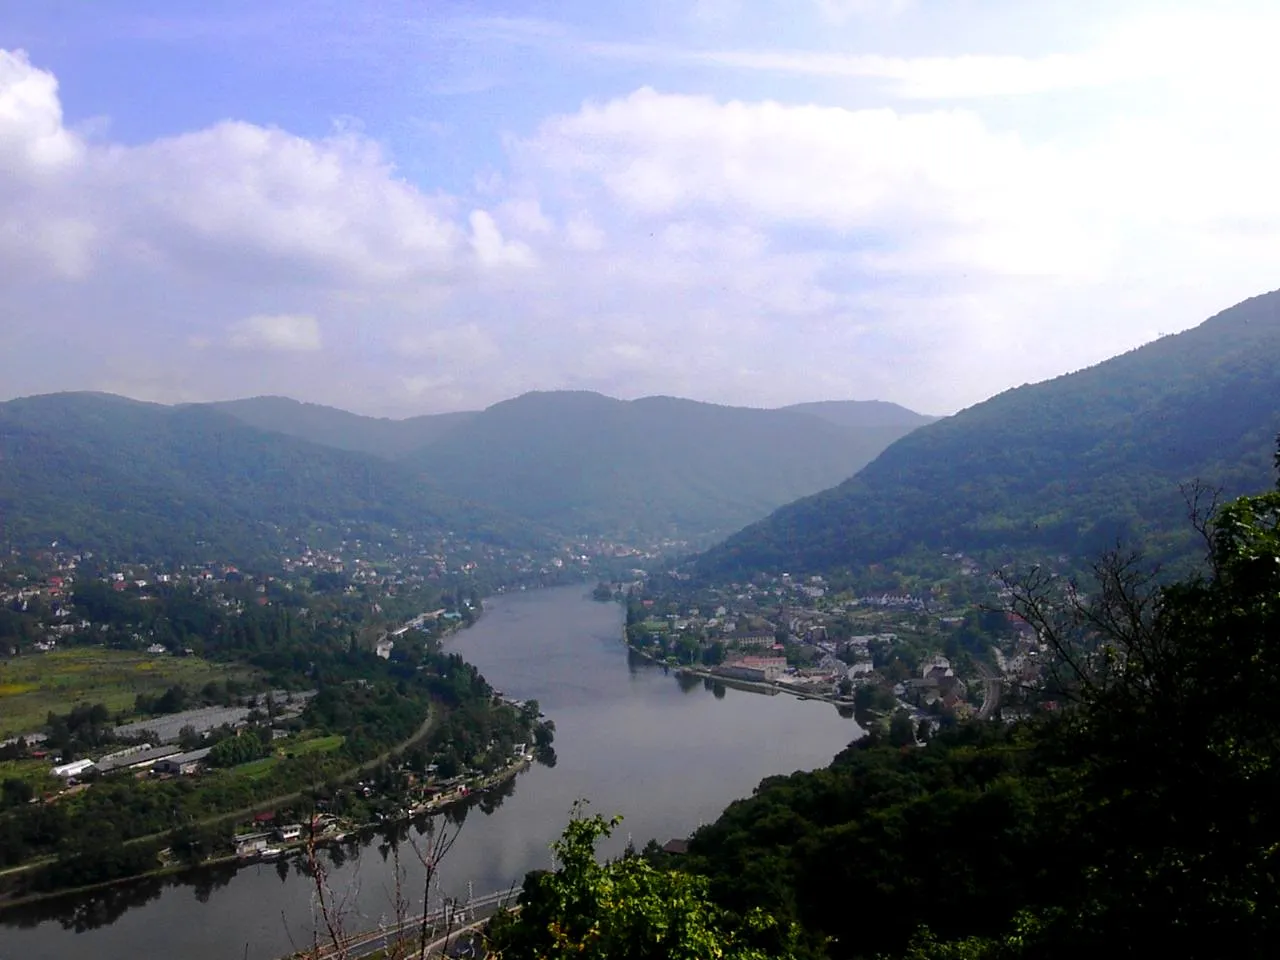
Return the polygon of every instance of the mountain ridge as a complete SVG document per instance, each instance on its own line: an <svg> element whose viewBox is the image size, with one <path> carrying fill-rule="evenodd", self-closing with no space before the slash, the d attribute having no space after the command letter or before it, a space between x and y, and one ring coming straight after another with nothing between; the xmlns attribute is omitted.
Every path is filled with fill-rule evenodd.
<svg viewBox="0 0 1280 960"><path fill-rule="evenodd" d="M802 494L816 490L856 469L912 426L888 425L859 429L800 412L727 406L673 397L648 397L628 402L589 391L546 391L523 394L486 408L462 430L447 435L408 458L448 492L468 495L569 535L588 531L622 539L666 537L681 539L706 538L737 527Z"/></svg>
<svg viewBox="0 0 1280 960"><path fill-rule="evenodd" d="M922 427L889 446L866 467L837 486L788 505L697 557L693 569L708 577L740 576L762 571L822 572L886 561L915 550L1031 550L1087 556L1119 541L1150 539L1153 553L1174 555L1188 548L1180 483L1198 480L1221 487L1226 497L1270 485L1272 441L1280 425L1280 294L1280 290L1248 299L1179 334L1168 336L1083 370L1008 390L953 416Z"/></svg>
<svg viewBox="0 0 1280 960"><path fill-rule="evenodd" d="M534 525L436 490L414 471L383 460L256 429L208 405L169 406L102 394L63 392L0 403L0 513L8 541L32 547L59 540L99 550L114 549L136 556L160 552L185 557L202 541L229 557L268 554L310 529L349 526L375 533L397 529L433 537L455 529L478 541L519 548L548 546L553 539Z"/></svg>

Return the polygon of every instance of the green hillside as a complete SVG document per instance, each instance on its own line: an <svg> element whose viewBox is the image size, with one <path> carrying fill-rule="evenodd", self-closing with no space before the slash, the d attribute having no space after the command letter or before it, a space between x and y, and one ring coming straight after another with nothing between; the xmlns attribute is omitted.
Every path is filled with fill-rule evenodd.
<svg viewBox="0 0 1280 960"><path fill-rule="evenodd" d="M800 572L855 568L922 548L942 550L1028 549L1088 556L1118 539L1143 538L1154 554L1171 554L1189 542L1179 484L1197 479L1221 487L1228 496L1267 485L1272 438L1280 431L1280 291L1242 302L1189 331L1157 341L1093 367L1043 383L1017 388L907 435L844 484L786 506L705 553L695 565L704 576L723 577L764 570Z"/></svg>
<svg viewBox="0 0 1280 960"><path fill-rule="evenodd" d="M471 497L567 533L585 532L616 536L669 536L693 539L736 528L796 497L822 488L858 469L890 443L927 419L908 413L907 421L857 428L842 426L806 412L736 408L667 397L652 397L627 402L588 392L530 393L489 407L465 425L409 458L446 491Z"/></svg>
<svg viewBox="0 0 1280 960"><path fill-rule="evenodd" d="M367 417L331 407L275 396L261 396L207 404L259 429L281 433L319 444L349 451L370 454L388 459L398 459L431 443L462 427L477 414L470 411L396 419Z"/></svg>
<svg viewBox="0 0 1280 960"><path fill-rule="evenodd" d="M76 393L25 398L0 405L0 538L20 548L56 541L135 557L213 555L226 558L258 556L321 526L332 536L343 528L372 539L393 528L425 537L449 530L464 538L528 548L547 544L545 537L527 524L435 490L414 471L384 461L254 429L223 413L205 406L169 407L100 394Z"/></svg>

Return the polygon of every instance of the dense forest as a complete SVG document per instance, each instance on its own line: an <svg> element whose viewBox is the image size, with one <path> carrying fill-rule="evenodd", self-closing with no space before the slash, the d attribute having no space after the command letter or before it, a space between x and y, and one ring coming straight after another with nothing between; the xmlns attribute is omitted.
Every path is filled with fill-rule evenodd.
<svg viewBox="0 0 1280 960"><path fill-rule="evenodd" d="M1272 704L1280 669L1280 491L1238 499L1192 523L1208 553L1203 572L1173 584L1157 582L1141 559L1118 551L1101 556L1089 585L1063 581L1036 567L1010 577L1014 609L1036 627L1054 655L1038 714L1020 723L974 722L942 731L922 746L911 738L874 733L848 748L825 770L771 778L692 837L687 856L671 857L653 847L606 868L590 867L579 854L608 824L579 818L569 825L556 874L531 873L523 890L524 912L497 925L494 939L506 958L604 955L595 946L610 936L608 957L757 956L755 934L773 932L772 956L944 958L1077 958L1082 956L1271 957L1280 927L1280 726ZM627 892L647 909L617 912Z"/></svg>
<svg viewBox="0 0 1280 960"><path fill-rule="evenodd" d="M835 488L786 506L702 555L695 568L711 580L741 577L756 571L827 572L863 568L920 551L1013 552L1091 556L1121 540L1142 544L1152 556L1185 557L1193 546L1184 522L1186 511L1178 484L1199 480L1232 497L1268 484L1267 444L1280 428L1280 291L1244 301L1185 333L1170 336L1080 372L1010 391L906 435L853 477Z"/></svg>

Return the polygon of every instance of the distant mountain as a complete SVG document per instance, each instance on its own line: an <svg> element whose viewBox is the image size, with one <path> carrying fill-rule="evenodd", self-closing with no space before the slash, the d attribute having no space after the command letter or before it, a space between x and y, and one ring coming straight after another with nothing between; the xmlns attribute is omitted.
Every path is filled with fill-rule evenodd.
<svg viewBox="0 0 1280 960"><path fill-rule="evenodd" d="M330 407L276 396L261 396L207 404L259 429L276 432L339 449L370 454L388 459L398 459L444 437L476 416L475 412L461 412L397 419L367 417Z"/></svg>
<svg viewBox="0 0 1280 960"><path fill-rule="evenodd" d="M1030 550L1088 556L1121 539L1142 540L1155 554L1175 554L1190 544L1180 483L1197 479L1221 487L1227 496L1272 486L1273 439L1280 430L1280 295L1279 291L1244 301L1187 332L1162 339L1088 369L1039 384L1017 388L905 436L845 483L784 507L702 555L694 566L703 575L720 578L760 571L819 572L889 560L914 550Z"/></svg>
<svg viewBox="0 0 1280 960"><path fill-rule="evenodd" d="M333 535L343 526L373 540L395 528L424 538L453 530L461 538L523 548L547 546L549 538L529 524L435 489L413 470L375 458L258 430L210 406L167 407L101 394L73 393L41 396L0 403L0 540L30 547L55 540L121 555L185 557L209 553L228 558L260 556L320 526Z"/></svg>
<svg viewBox="0 0 1280 960"><path fill-rule="evenodd" d="M807 414L839 426L860 430L911 430L934 421L939 418L920 414L894 403L874 401L825 401L802 403L780 408L785 411Z"/></svg>
<svg viewBox="0 0 1280 960"><path fill-rule="evenodd" d="M446 491L487 503L567 533L595 533L623 538L663 536L697 539L734 529L792 499L820 489L860 468L890 443L928 419L907 414L897 422L851 428L809 411L736 408L667 397L622 401L591 392L544 392L528 394L491 406L454 431L407 458Z"/></svg>

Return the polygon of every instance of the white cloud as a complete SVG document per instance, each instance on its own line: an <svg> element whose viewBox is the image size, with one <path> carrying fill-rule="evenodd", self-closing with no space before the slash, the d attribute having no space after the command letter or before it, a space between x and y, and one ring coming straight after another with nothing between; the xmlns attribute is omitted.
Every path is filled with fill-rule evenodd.
<svg viewBox="0 0 1280 960"><path fill-rule="evenodd" d="M228 342L233 348L293 352L312 352L320 350L322 346L320 327L315 316L282 314L271 315L261 314L245 318L232 325Z"/></svg>
<svg viewBox="0 0 1280 960"><path fill-rule="evenodd" d="M1071 211L1081 199L1062 158L986 128L978 116L965 110L903 114L887 108L860 110L772 103L719 102L707 97L664 95L647 88L604 104L588 104L579 113L547 121L526 147L535 160L582 189L593 185L640 215L653 218L701 216L738 217L740 238L747 236L746 224L805 224L838 234L859 233L858 247L878 252L899 233L928 229L938 262L961 268L978 265L1020 274L1088 267L1096 252L1093 245L1077 245ZM966 243L950 243L963 230Z"/></svg>
<svg viewBox="0 0 1280 960"><path fill-rule="evenodd" d="M504 238L493 216L488 212L481 210L475 210L470 213L469 221L471 228L470 243L480 264L487 267L500 266L529 266L534 258L530 246L519 241L509 241Z"/></svg>
<svg viewBox="0 0 1280 960"><path fill-rule="evenodd" d="M605 236L603 232L595 223L590 214L584 211L579 211L566 222L565 229L566 239L570 248L579 251L598 251L604 246Z"/></svg>
<svg viewBox="0 0 1280 960"><path fill-rule="evenodd" d="M55 78L14 54L0 61L0 320L6 338L0 380L13 393L86 386L131 389L160 399L277 392L389 414L483 405L528 388L586 387L628 396L657 392L761 404L834 396L885 397L937 413L1082 364L1198 321L1233 301L1277 285L1274 251L1280 248L1280 134L1268 100L1280 81L1266 26L1234 33L1209 14L1109 27L1079 49L1000 47L1001 55L957 44L901 42L870 51L692 50L645 41L606 46L575 42L572 31L520 20L497 24L507 40L675 67L732 67L698 73L718 96L624 90L552 117L503 117L506 158L484 157L457 197L408 181L384 148L352 124L325 138L232 121L127 146L66 128ZM882 17L858 35L890 36L895 20ZM745 15L716 34L742 42ZM447 149L462 151L473 132L461 125ZM787 73L784 84L748 71ZM778 99L761 99L762 79ZM920 22L923 6L899 21ZM689 24L687 5L671 21Z"/></svg>
<svg viewBox="0 0 1280 960"><path fill-rule="evenodd" d="M82 155L83 147L77 138L63 127L57 80L51 73L34 68L24 52L0 50L0 168L7 177L33 178L73 165Z"/></svg>
<svg viewBox="0 0 1280 960"><path fill-rule="evenodd" d="M429 358L450 367L472 366L491 360L500 353L492 337L474 323L456 327L408 333L400 339L396 346L398 352L403 356L416 359Z"/></svg>
<svg viewBox="0 0 1280 960"><path fill-rule="evenodd" d="M437 277L453 270L462 237L442 207L397 178L375 143L348 133L316 143L278 130L231 122L130 150L116 150L101 159L101 178L130 198L135 217L127 228L169 255L187 259L230 256L268 265L310 283L388 284Z"/></svg>

